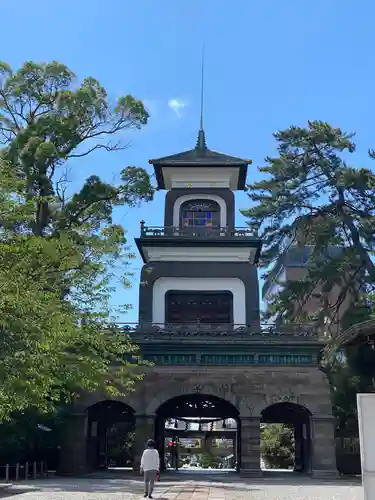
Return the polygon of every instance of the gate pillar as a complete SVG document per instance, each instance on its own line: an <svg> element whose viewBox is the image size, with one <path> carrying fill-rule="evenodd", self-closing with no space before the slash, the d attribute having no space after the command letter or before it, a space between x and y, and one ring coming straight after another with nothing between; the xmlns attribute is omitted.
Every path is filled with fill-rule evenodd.
<svg viewBox="0 0 375 500"><path fill-rule="evenodd" d="M79 475L87 472L87 438L88 418L86 412L82 413L76 413L69 416L66 426L66 432L64 441L61 448L60 459L59 473L65 475Z"/></svg>
<svg viewBox="0 0 375 500"><path fill-rule="evenodd" d="M260 457L260 417L241 417L241 467L240 471L242 475L249 476L261 476Z"/></svg>
<svg viewBox="0 0 375 500"><path fill-rule="evenodd" d="M133 446L133 470L140 470L140 463L142 454L147 444L147 440L155 438L155 415L136 415L135 424L135 436Z"/></svg>
<svg viewBox="0 0 375 500"><path fill-rule="evenodd" d="M334 423L334 418L330 416L325 418L313 417L312 420L312 445L313 449L312 462L312 474L316 477L335 477L339 475L336 466L336 453L335 446Z"/></svg>

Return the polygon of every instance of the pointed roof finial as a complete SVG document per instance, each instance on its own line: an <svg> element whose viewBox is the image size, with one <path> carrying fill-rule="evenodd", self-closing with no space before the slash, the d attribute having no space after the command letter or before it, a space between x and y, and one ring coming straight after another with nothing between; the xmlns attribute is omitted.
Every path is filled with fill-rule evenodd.
<svg viewBox="0 0 375 500"><path fill-rule="evenodd" d="M201 67L201 99L200 108L201 106L200 113L200 127L198 135L198 141L197 139L196 149L203 151L207 149L204 130L203 125L203 119L204 97L204 45L202 46Z"/></svg>

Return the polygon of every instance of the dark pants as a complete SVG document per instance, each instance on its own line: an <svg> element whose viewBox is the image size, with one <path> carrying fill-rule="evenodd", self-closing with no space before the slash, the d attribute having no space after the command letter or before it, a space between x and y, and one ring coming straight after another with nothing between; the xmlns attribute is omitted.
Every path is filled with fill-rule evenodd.
<svg viewBox="0 0 375 500"><path fill-rule="evenodd" d="M148 496L152 495L157 474L157 470L146 470L148 471L144 471L144 490L145 494L150 495Z"/></svg>

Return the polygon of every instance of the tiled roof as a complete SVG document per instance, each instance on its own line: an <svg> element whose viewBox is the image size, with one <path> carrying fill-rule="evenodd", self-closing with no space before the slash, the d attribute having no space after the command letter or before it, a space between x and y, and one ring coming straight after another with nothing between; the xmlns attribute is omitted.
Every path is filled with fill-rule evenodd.
<svg viewBox="0 0 375 500"><path fill-rule="evenodd" d="M173 166L187 166L196 164L201 165L230 166L238 166L251 164L251 160L228 155L207 148L204 133L201 129L199 133L196 147L187 151L159 158L150 160L149 163L154 165Z"/></svg>

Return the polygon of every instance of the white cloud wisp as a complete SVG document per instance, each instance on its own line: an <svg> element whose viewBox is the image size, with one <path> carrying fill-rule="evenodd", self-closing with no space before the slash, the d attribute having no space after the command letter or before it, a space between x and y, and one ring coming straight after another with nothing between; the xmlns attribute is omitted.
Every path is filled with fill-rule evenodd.
<svg viewBox="0 0 375 500"><path fill-rule="evenodd" d="M178 118L182 118L184 108L186 108L188 104L187 102L182 99L177 98L173 98L168 101L168 105L176 115Z"/></svg>

